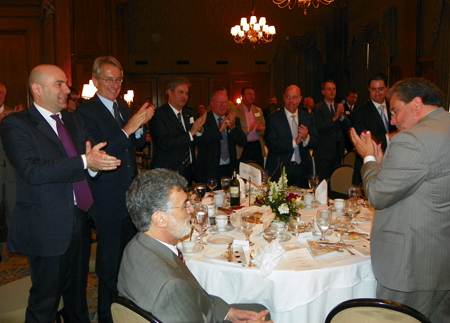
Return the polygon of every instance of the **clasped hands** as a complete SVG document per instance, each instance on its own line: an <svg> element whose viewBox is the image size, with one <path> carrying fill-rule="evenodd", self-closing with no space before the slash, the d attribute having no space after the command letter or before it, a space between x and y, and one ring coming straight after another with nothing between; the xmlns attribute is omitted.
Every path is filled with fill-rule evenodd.
<svg viewBox="0 0 450 323"><path fill-rule="evenodd" d="M299 128L298 126L298 134L295 140L296 144L299 145L301 141L303 141L307 139L309 133L309 129L305 125L301 124Z"/></svg>
<svg viewBox="0 0 450 323"><path fill-rule="evenodd" d="M372 137L371 132L369 131L363 131L359 137L354 128L350 128L349 131L350 137L355 148L357 152L363 159L368 156L374 156L378 165L381 165L382 160L384 154L381 147L381 143L378 143L376 139Z"/></svg>
<svg viewBox="0 0 450 323"><path fill-rule="evenodd" d="M192 125L190 131L189 131L192 136L195 136L196 133L201 131L202 128L206 121L207 113L204 113L201 117L197 118Z"/></svg>
<svg viewBox="0 0 450 323"><path fill-rule="evenodd" d="M253 323L262 322L273 323L273 321L265 321L266 317L269 313L269 311L268 310L264 310L258 313L252 311L242 310L234 308L230 308L229 312L227 313L226 320L235 323Z"/></svg>
<svg viewBox="0 0 450 323"><path fill-rule="evenodd" d="M264 130L266 126L259 124L257 120L255 120L249 127L248 129L249 131L250 132L254 130L257 132L260 132Z"/></svg>
<svg viewBox="0 0 450 323"><path fill-rule="evenodd" d="M231 112L226 115L225 115L224 119L220 125L219 130L221 132L226 131L224 130L228 127L230 127L230 129L234 129L236 120L236 114L233 112Z"/></svg>
<svg viewBox="0 0 450 323"><path fill-rule="evenodd" d="M113 156L108 155L105 151L100 149L102 149L108 144L105 142L100 143L92 147L91 141L87 141L86 144L86 155L85 153L87 164L87 168L95 172L102 171L108 171L117 169L121 164L121 160L120 160Z"/></svg>
<svg viewBox="0 0 450 323"><path fill-rule="evenodd" d="M336 108L337 108L335 112L335 115L333 117L333 121L335 121L339 119L340 117L344 115L344 105L342 103L338 103Z"/></svg>
<svg viewBox="0 0 450 323"><path fill-rule="evenodd" d="M139 109L126 124L123 129L127 134L129 136L134 133L152 118L155 112L155 107L149 103L145 102Z"/></svg>

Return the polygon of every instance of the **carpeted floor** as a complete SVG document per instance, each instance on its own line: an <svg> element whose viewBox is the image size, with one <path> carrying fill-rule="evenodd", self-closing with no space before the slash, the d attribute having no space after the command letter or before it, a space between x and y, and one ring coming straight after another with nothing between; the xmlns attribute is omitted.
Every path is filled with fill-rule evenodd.
<svg viewBox="0 0 450 323"><path fill-rule="evenodd" d="M1 292L1 286L5 285L13 281L30 275L28 263L26 257L7 252L6 247L6 243L0 243L2 259L0 263L0 294ZM97 292L98 280L95 272L90 272L88 276L87 297L89 311L91 322L96 322L97 302Z"/></svg>

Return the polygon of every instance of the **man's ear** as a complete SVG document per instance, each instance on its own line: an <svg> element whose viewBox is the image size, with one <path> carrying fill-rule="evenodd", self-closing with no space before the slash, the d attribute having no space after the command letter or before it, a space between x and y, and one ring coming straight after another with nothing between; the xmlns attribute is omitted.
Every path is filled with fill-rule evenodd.
<svg viewBox="0 0 450 323"><path fill-rule="evenodd" d="M33 83L31 86L31 91L37 95L41 95L41 86L37 83Z"/></svg>
<svg viewBox="0 0 450 323"><path fill-rule="evenodd" d="M155 227L161 227L159 228L165 227L167 226L167 222L166 218L168 215L164 212L160 211L156 211L156 212L152 214L151 218L153 225L157 226Z"/></svg>

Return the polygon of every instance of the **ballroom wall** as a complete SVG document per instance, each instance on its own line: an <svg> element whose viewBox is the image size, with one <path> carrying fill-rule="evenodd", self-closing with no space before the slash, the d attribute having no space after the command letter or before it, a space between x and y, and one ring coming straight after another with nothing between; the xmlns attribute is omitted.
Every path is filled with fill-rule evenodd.
<svg viewBox="0 0 450 323"><path fill-rule="evenodd" d="M257 45L254 50L249 44L236 44L230 34L230 28L239 22L241 17L250 17L252 0L173 1L127 0L1 0L0 5L0 43L5 44L0 47L0 81L8 87L7 104L12 105L30 100L25 83L29 72L36 64L49 63L60 65L66 72L70 82L79 88L88 81L93 60L100 55L114 55L123 63L126 75L123 90L134 89L136 93L135 105L151 95L156 106L165 100L165 85L176 75L186 75L193 83L189 105L208 104L210 93L219 86L226 87L234 101L243 86L249 85L255 88L257 105L265 107L269 96L275 94L281 100L283 87L290 82L298 83L309 94L320 100L320 81L333 77L337 82L339 100L352 85L352 73L360 73L351 69L348 41L349 27L360 22L364 23L394 7L395 14L388 25L395 30L395 47L380 68L394 80L406 77L423 75L432 80L438 79L442 85L448 85L448 71L444 67L435 76L435 64L445 67L449 58L437 55L439 46L446 49L447 43L443 36L443 26L448 19L447 0L426 1L422 0L381 0L377 1L355 0L337 0L329 6L309 9L306 17L298 7L292 10L279 8L269 0L255 0L256 17L265 16L268 23L276 26L277 33L272 43ZM317 36L318 52L306 60L288 64L283 54L295 39L313 31ZM282 76L307 70L304 76L278 81ZM365 73L376 70L378 66L370 66ZM362 86L361 97L366 95ZM381 28L380 33L390 32Z"/></svg>

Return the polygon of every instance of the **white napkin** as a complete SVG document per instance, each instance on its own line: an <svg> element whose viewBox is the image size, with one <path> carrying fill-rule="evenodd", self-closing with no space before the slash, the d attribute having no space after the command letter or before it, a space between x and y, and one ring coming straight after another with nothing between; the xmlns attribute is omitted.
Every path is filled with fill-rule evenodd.
<svg viewBox="0 0 450 323"><path fill-rule="evenodd" d="M240 183L240 196L241 198L245 198L245 191L246 193L245 187L245 183L241 176L238 174L237 173L237 178Z"/></svg>
<svg viewBox="0 0 450 323"><path fill-rule="evenodd" d="M276 268L286 250L278 243L279 242L275 240L270 243L265 244L258 249L255 253L254 257L252 261L255 264L259 267L262 277L264 278L270 275L272 271Z"/></svg>
<svg viewBox="0 0 450 323"><path fill-rule="evenodd" d="M315 197L318 202L322 205L327 205L328 199L327 191L328 191L327 185L327 181L325 180L323 180L318 186L316 189L315 193Z"/></svg>

